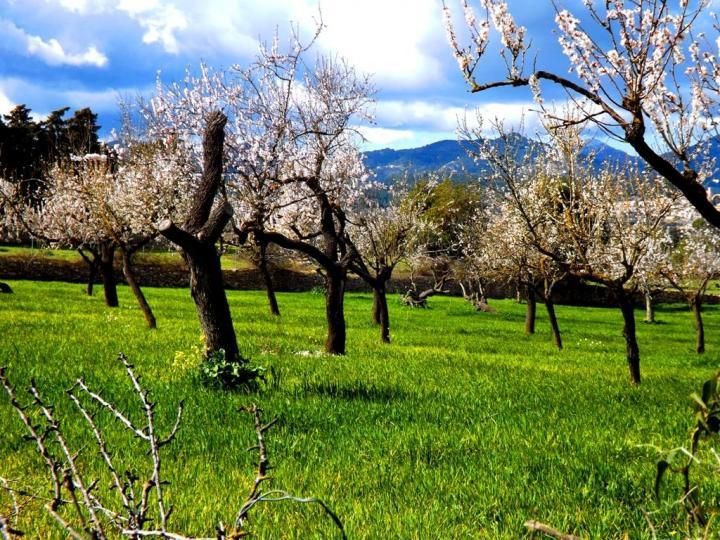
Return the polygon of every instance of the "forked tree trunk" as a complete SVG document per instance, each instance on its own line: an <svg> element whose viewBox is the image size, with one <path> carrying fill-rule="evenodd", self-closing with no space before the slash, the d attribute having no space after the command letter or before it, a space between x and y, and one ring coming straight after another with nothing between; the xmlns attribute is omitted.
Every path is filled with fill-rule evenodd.
<svg viewBox="0 0 720 540"><path fill-rule="evenodd" d="M326 353L344 355L345 353L346 329L346 322L344 316L344 305L345 277L340 271L328 271L326 277L326 316L328 328L328 332L325 347Z"/></svg>
<svg viewBox="0 0 720 540"><path fill-rule="evenodd" d="M529 283L526 287L526 297L527 303L526 303L525 326L525 334L530 335L535 333L537 305L535 290Z"/></svg>
<svg viewBox="0 0 720 540"><path fill-rule="evenodd" d="M640 367L640 354L636 334L636 327L634 313L634 306L632 298L623 291L616 292L624 323L623 334L626 344L626 356L628 364L631 382L634 384L640 384L641 380Z"/></svg>
<svg viewBox="0 0 720 540"><path fill-rule="evenodd" d="M373 315L375 323L379 325L380 329L380 335L382 343L390 343L390 334L389 313L386 292L386 285L384 281L380 281L373 289Z"/></svg>
<svg viewBox="0 0 720 540"><path fill-rule="evenodd" d="M196 306L208 353L211 354L221 349L225 351L225 358L230 362L235 362L241 359L225 290L219 255L214 245L200 245L198 251L186 252L186 259L190 272L190 286L191 294Z"/></svg>
<svg viewBox="0 0 720 540"><path fill-rule="evenodd" d="M645 323L655 323L655 315L654 298L650 292L644 292L645 300Z"/></svg>
<svg viewBox="0 0 720 540"><path fill-rule="evenodd" d="M555 310L554 303L550 297L547 297L544 301L553 337L554 342L559 351L563 349L562 339L561 335Z"/></svg>
<svg viewBox="0 0 720 540"><path fill-rule="evenodd" d="M203 138L203 170L201 182L192 197L191 209L184 230L167 220L159 225L159 231L172 242L181 247L190 271L190 287L206 343L206 354L211 355L222 349L228 362L243 364L247 361L240 355L224 286L220 258L215 246L232 215L232 207L227 203L221 204L212 209L222 182L223 165L224 129L228 118L219 111L209 114Z"/></svg>
<svg viewBox="0 0 720 540"><path fill-rule="evenodd" d="M267 254L267 242L260 242L259 244L260 254L258 264L261 273L264 281L269 305L270 313L275 316L280 316L279 306L278 305L272 278L268 265Z"/></svg>
<svg viewBox="0 0 720 540"><path fill-rule="evenodd" d="M128 285L133 293L150 329L155 329L157 326L156 319L151 308L148 303L145 296L138 283L132 265L132 259L133 253L125 249L121 248L123 267L123 272Z"/></svg>
<svg viewBox="0 0 720 540"><path fill-rule="evenodd" d="M689 300L689 305L694 317L694 321L696 330L696 352L702 355L705 351L704 326L702 316L702 299L700 295L694 296Z"/></svg>
<svg viewBox="0 0 720 540"><path fill-rule="evenodd" d="M116 246L110 242L101 244L100 249L100 259L99 268L101 275L103 285L105 302L108 307L118 307L119 304L117 292L117 286L114 267L114 258Z"/></svg>

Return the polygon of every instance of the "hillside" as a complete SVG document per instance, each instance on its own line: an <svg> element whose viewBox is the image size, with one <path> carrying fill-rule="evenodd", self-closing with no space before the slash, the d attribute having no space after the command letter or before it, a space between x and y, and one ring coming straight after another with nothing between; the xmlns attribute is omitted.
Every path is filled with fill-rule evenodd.
<svg viewBox="0 0 720 540"><path fill-rule="evenodd" d="M407 173L412 179L430 173L438 173L461 181L476 178L482 175L487 168L487 162L481 160L475 161L468 154L474 143L454 140L442 140L417 148L398 150L387 148L365 153L365 163L381 182L388 182ZM599 141L590 141L584 151L585 155L591 155L592 164L598 168L604 163L610 162L622 165L629 163L635 165L639 163L639 159ZM539 155L543 153L542 144L518 135L521 156L525 151ZM500 144L496 138L493 144Z"/></svg>

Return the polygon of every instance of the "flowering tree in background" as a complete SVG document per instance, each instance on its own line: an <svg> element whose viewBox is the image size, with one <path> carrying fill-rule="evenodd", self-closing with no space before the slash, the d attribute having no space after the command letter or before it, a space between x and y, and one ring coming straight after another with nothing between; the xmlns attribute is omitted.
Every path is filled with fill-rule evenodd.
<svg viewBox="0 0 720 540"><path fill-rule="evenodd" d="M376 198L369 194L369 200L364 201L360 208L354 208L349 219L349 235L352 240L352 247L359 255L351 262L351 270L367 283L373 289L373 322L379 326L381 341L390 343L390 324L387 297L387 285L397 264L409 254L411 232L419 219L419 208L412 200L407 198L406 190L400 185L391 190L387 203L381 204Z"/></svg>
<svg viewBox="0 0 720 540"><path fill-rule="evenodd" d="M159 235L155 223L160 220L183 212L185 198L181 196L189 187L187 183L191 176L189 167L178 147L158 142L145 142L125 137L112 152L74 156L69 160L56 163L47 172L48 183L42 203L37 206L24 206L18 217L35 236L54 245L77 248L92 268L97 267L102 277L107 305L113 307L118 305L114 265L115 251L120 250L125 278L134 294L149 326L155 329L156 320L136 279L132 264L132 255Z"/></svg>
<svg viewBox="0 0 720 540"><path fill-rule="evenodd" d="M713 164L704 158L711 138L716 132L720 101L720 65L716 43L700 30L709 23L708 0L682 0L676 5L666 0L616 0L600 3L586 1L583 20L559 7L555 18L560 43L569 65L569 76L536 68L542 62L542 56L527 66L525 60L531 51L526 29L518 24L503 0L479 0L480 14L473 9L470 0L460 0L465 22L462 26L468 36L468 45L463 45L450 6L443 2L445 24L450 45L462 73L473 93L504 87L529 87L539 105L543 107L542 86L549 83L564 89L582 113L581 121L590 122L609 137L628 144L653 169L678 189L703 218L716 227L720 227L720 211L709 199L702 183L712 171ZM499 34L501 54L507 66L505 77L499 80L481 80L491 41L491 26ZM573 125L579 119L560 115L556 118L564 125ZM657 147L650 146L653 141L660 143Z"/></svg>
<svg viewBox="0 0 720 540"><path fill-rule="evenodd" d="M666 279L670 286L684 296L693 315L697 334L696 349L697 353L704 353L705 349L704 328L702 316L702 307L703 297L710 281L720 275L720 233L699 218L692 207L686 205L677 210L672 222L675 226L670 230L664 241L665 255L656 272Z"/></svg>
<svg viewBox="0 0 720 540"><path fill-rule="evenodd" d="M348 247L346 211L363 192L367 178L350 121L363 115L372 93L368 80L357 76L353 69L341 61L319 58L310 66L305 60L308 49L295 34L290 41L289 52L282 52L278 38L268 47L262 47L256 60L247 68L236 66L226 72L215 72L203 66L199 77L188 76L184 82L161 88L152 103L151 116L160 120L161 129L175 133L188 140L201 132L205 116L212 110L224 110L228 117L225 151L226 173L220 190L236 210L235 229L242 243L251 234L259 245L272 243L310 258L323 271L326 286L327 352L342 355L345 351L344 291L349 266L356 253Z"/></svg>
<svg viewBox="0 0 720 540"><path fill-rule="evenodd" d="M548 130L548 143L518 149L516 142L524 140L518 134L505 132L500 124L495 125L503 144L492 144L481 140L477 143L478 151L490 164L492 179L524 228L524 236L542 258L553 262L546 267L550 276L572 275L588 282L603 286L610 291L623 315L627 358L631 381L636 384L640 382L640 355L636 335L633 296L639 285L638 277L650 250L667 225L676 201L658 180L644 173L627 168L619 171L609 167L596 173L581 156L583 122L575 122L570 126L556 126ZM536 159L541 150L543 154L543 160Z"/></svg>
<svg viewBox="0 0 720 540"><path fill-rule="evenodd" d="M4 190L4 198L12 212L16 223L33 237L56 247L64 247L78 250L91 269L88 283L88 294L92 292L91 284L99 271L102 280L105 302L108 307L118 307L118 300L114 267L114 258L117 247L103 225L100 208L95 203L102 198L100 184L107 185L105 177L110 174L107 154L86 154L51 165L46 175L48 183L43 190L43 199L41 205L28 204L24 198L13 198L8 189Z"/></svg>

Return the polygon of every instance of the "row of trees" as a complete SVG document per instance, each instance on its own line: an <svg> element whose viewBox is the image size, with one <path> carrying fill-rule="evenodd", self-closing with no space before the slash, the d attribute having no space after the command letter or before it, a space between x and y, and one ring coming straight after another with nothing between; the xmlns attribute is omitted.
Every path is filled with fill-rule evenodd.
<svg viewBox="0 0 720 540"><path fill-rule="evenodd" d="M478 308L487 307L484 291L489 282L511 281L523 290L528 304L527 331L533 331L536 299L547 307L557 347L563 346L552 297L556 285L571 276L610 290L622 311L631 379L640 383L639 350L635 336L633 295L642 288L650 297L663 279L685 292L688 284L701 284L691 295L699 318L702 293L714 271L697 280L689 266L709 268L694 246L704 245L706 254L714 252L714 233L691 226L690 207L680 208L676 197L644 171L594 171L579 158L587 118L582 108L558 115L549 114L546 137L521 153L517 135L495 125L499 140L487 145L476 131L464 129L467 140L477 142L476 155L491 164L486 178L493 189L455 186L447 182L421 182L405 193L383 193L365 171L352 125L366 116L373 90L369 82L343 62L325 57L307 64L308 48L295 35L285 51L276 39L251 65L217 72L204 65L199 72L167 87L159 83L155 98L139 107L140 129L129 118L114 148L50 164L42 202L27 205L12 178L3 182L6 227L27 230L50 243L80 249L93 271L102 273L107 305L118 305L112 272L115 251L122 253L124 273L152 327L156 322L132 272L132 253L161 236L181 250L190 270L191 291L205 335L208 355L224 354L227 362L245 364L234 333L231 313L224 290L217 242L221 237L240 246L252 244L267 281L271 312L280 314L267 267L268 245L274 245L309 260L325 279L327 331L326 351L335 354L345 353L346 329L343 309L346 280L351 271L365 280L374 292L374 315L384 341L390 340L386 290L394 268L404 258L412 268L428 268L437 276L436 293L449 278L457 279ZM554 157L539 161L538 151Z"/></svg>

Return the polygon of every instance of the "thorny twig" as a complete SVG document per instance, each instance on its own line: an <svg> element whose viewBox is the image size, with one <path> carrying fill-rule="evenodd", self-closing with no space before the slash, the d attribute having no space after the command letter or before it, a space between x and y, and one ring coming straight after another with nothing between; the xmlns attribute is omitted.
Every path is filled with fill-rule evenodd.
<svg viewBox="0 0 720 540"><path fill-rule="evenodd" d="M234 531L227 533L222 523L217 527L215 536L202 539L168 531L168 522L173 507L166 507L162 488L167 482L162 479L160 450L175 439L182 421L183 403L179 404L176 420L169 434L162 439L157 433L154 414L156 404L149 399L149 393L141 385L132 365L121 353L117 359L123 365L146 419L145 425L140 426L110 401L88 387L84 380L80 379L66 392L89 427L100 455L111 479L110 488L118 491L122 507L120 511L114 511L100 501L99 494L93 493L101 484L96 480L87 483L77 463L78 453L73 454L61 430L61 424L55 416L53 407L44 402L34 382L28 391L33 397L32 405L41 415L46 425L35 425L27 411L29 407L21 405L6 375L6 370L0 367L0 381L50 473L53 498L32 494L28 490L15 488L7 480L0 478L3 487L13 498L12 520L16 518L19 508L15 495L27 496L31 500L45 500L44 509L72 540L103 540L108 538L105 529L135 540L154 538L169 540L234 540L247 536L248 513L257 503L287 501L318 504L339 529L344 540L346 536L341 520L323 501L313 498L299 498L281 490L262 491L262 484L270 480L268 473L271 468L264 434L276 423L277 419L263 424L262 411L256 404L242 410L253 415L257 440L258 460L256 475L249 493L237 514ZM96 420L96 414L83 403L83 395L122 424L124 428L147 445L153 469L138 495L135 488L139 479L133 472L119 473L104 435ZM0 540L12 540L23 534L11 528L8 517L0 515ZM60 449L62 458L55 457L47 445L49 436ZM75 513L59 512L62 506L69 506ZM145 524L153 520L157 521L152 529L144 528ZM157 509L152 518L149 509L154 505Z"/></svg>
<svg viewBox="0 0 720 540"><path fill-rule="evenodd" d="M294 496L282 490L272 490L265 492L261 491L261 485L271 479L267 472L272 468L270 464L264 435L266 431L276 423L278 419L276 418L266 424L262 421L262 409L254 404L240 410L253 414L257 441L257 445L248 450L258 450L258 463L256 475L250 493L238 512L235 522L235 527L241 535L248 521L248 512L257 504L263 502L272 502L289 501L306 504L310 503L319 505L332 520L339 530L343 539L347 538L342 522L326 503L319 499L313 498L303 498Z"/></svg>
<svg viewBox="0 0 720 540"><path fill-rule="evenodd" d="M535 520L530 520L524 523L526 528L533 532L539 532L545 535L561 540L580 540L580 538L574 535L563 533L547 525Z"/></svg>

